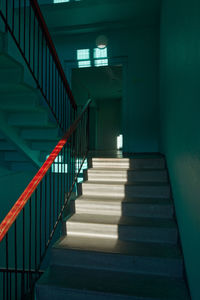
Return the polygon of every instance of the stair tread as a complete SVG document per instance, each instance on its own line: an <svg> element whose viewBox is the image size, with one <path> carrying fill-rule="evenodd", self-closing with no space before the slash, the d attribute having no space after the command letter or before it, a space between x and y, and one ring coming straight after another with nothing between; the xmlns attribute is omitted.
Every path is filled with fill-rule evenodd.
<svg viewBox="0 0 200 300"><path fill-rule="evenodd" d="M53 247L54 249L69 250L92 251L104 253L138 256L152 257L174 259L180 259L182 258L180 250L177 246L158 243L149 243L132 241L116 240L118 241L112 239L100 237L94 237L72 236L63 236L55 243Z"/></svg>
<svg viewBox="0 0 200 300"><path fill-rule="evenodd" d="M113 168L109 167L105 168L93 167L86 170L89 172L102 172L100 173L107 172L127 172L125 173L134 172L149 172L149 173L157 171L160 172L166 172L166 169L165 168L161 169L163 168L157 168L151 169L147 168L137 169L130 169L130 170L126 168Z"/></svg>
<svg viewBox="0 0 200 300"><path fill-rule="evenodd" d="M117 225L134 226L143 227L149 227L154 228L152 227L161 228L176 228L176 224L173 219L149 218L134 217L124 216L103 215L87 214L83 213L85 214L75 214L70 217L71 218L66 221L69 223L75 222L80 223L86 223L90 224L91 223L96 224Z"/></svg>
<svg viewBox="0 0 200 300"><path fill-rule="evenodd" d="M164 158L160 157L139 157L127 158L111 157L110 158L106 157L94 157L93 156L92 161L120 161L127 162L137 160L143 160L160 161L164 161Z"/></svg>
<svg viewBox="0 0 200 300"><path fill-rule="evenodd" d="M103 196L93 196L87 195L89 196L82 195L73 201L80 202L85 202L83 201L92 202L114 202L118 203L122 202L127 203L142 204L165 205L173 205L173 204L171 199L163 198L140 198L122 197Z"/></svg>
<svg viewBox="0 0 200 300"><path fill-rule="evenodd" d="M112 295L114 294L124 296L132 296L145 297L143 299L156 299L154 298L163 299L174 299L189 300L187 289L182 279L168 278L163 276L143 275L134 275L129 273L108 271L96 270L79 268L67 268L53 266L53 268L49 268L47 272L41 277L36 286L48 286L48 289L52 287L68 289L86 293L97 293L101 292L104 294Z"/></svg>
<svg viewBox="0 0 200 300"><path fill-rule="evenodd" d="M124 183L123 180L120 184L120 181L116 182L110 181L89 181L89 180L82 183L84 185L100 185L100 186L104 185L109 186L109 185L120 186L120 185L127 186L156 186L154 187L159 186L157 187L164 186L169 186L169 184L164 182L138 182Z"/></svg>

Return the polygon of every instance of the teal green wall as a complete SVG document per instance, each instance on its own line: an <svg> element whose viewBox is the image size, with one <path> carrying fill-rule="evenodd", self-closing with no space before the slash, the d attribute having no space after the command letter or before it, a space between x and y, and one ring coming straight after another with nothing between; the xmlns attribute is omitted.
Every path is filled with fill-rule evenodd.
<svg viewBox="0 0 200 300"><path fill-rule="evenodd" d="M200 0L163 0L162 8L161 25L160 80L160 130L161 150L166 154L172 186L173 196L175 201L176 213L180 231L190 289L193 300L200 300L200 290L199 286L200 278L200 261L199 257L200 251L200 12Z"/></svg>
<svg viewBox="0 0 200 300"><path fill-rule="evenodd" d="M76 67L72 61L76 62L76 49L92 49L96 47L95 43L96 39L99 34L105 34L108 38L108 54L110 65L123 65L123 88L122 111L122 131L124 138L124 151L129 152L158 152L159 123L158 112L158 96L159 86L158 82L159 58L159 32L158 27L154 27L135 30L132 28L128 28L116 30L109 30L101 32L72 35L58 35L53 37L59 56L62 62L66 66L65 70L68 75L68 79L70 79L68 71L72 62L73 67Z"/></svg>

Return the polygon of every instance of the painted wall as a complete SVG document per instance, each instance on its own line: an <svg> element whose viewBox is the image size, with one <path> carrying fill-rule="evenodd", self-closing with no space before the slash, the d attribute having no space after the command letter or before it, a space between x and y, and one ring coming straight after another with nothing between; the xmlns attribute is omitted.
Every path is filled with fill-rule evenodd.
<svg viewBox="0 0 200 300"><path fill-rule="evenodd" d="M200 160L200 87L199 83L200 73L200 4L199 0L163 0L162 8L161 29L160 79L160 101L161 105L160 118L161 130L160 134L161 148L167 158L173 193L175 201L176 211L181 237L189 283L193 300L200 300L199 278L200 262L199 256L200 250Z"/></svg>
<svg viewBox="0 0 200 300"><path fill-rule="evenodd" d="M123 29L116 31L114 30L101 33L106 35L109 41L108 48L108 56L111 64L116 65L122 63L124 71L124 78L123 87L124 93L122 103L122 129L124 137L124 151L129 152L158 152L158 64L159 42L159 32L157 28L144 29L135 31L131 29ZM89 33L80 35L58 35L53 37L57 50L62 62L65 62L68 79L70 79L70 64L73 68L76 60L76 49L92 49L96 47L95 42L96 38L100 33Z"/></svg>

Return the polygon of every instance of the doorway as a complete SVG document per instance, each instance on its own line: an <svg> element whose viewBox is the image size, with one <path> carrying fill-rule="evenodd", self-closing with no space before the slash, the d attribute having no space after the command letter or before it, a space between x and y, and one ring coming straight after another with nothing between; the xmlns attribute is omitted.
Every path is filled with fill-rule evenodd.
<svg viewBox="0 0 200 300"><path fill-rule="evenodd" d="M72 90L78 106L83 106L86 102L89 96L92 98L90 113L90 150L117 150L119 137L122 133L122 79L123 69L121 64L117 66L91 67L83 68L78 68L72 69L72 74L71 78L72 86Z"/></svg>

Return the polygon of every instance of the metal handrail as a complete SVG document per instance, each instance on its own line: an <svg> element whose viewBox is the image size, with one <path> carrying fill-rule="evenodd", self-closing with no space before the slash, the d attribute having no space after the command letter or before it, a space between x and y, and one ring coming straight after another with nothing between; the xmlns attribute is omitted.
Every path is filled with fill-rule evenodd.
<svg viewBox="0 0 200 300"><path fill-rule="evenodd" d="M9 229L13 224L27 202L35 191L42 180L52 165L67 142L69 138L77 128L78 124L86 110L87 110L92 100L90 99L89 99L83 108L79 116L70 127L68 130L62 138L57 144L47 159L33 178L10 210L9 212L1 223L0 226L0 243L7 233Z"/></svg>
<svg viewBox="0 0 200 300"><path fill-rule="evenodd" d="M0 225L0 278L4 278L0 282L0 299L11 300L25 299L28 295L32 295L35 283L42 273L41 269L47 250L58 227L63 217L63 213L68 205L71 193L75 190L79 175L87 155L89 143L89 106L92 100L88 100L80 114L69 128L63 137L58 143L49 156L18 199L13 206Z"/></svg>

